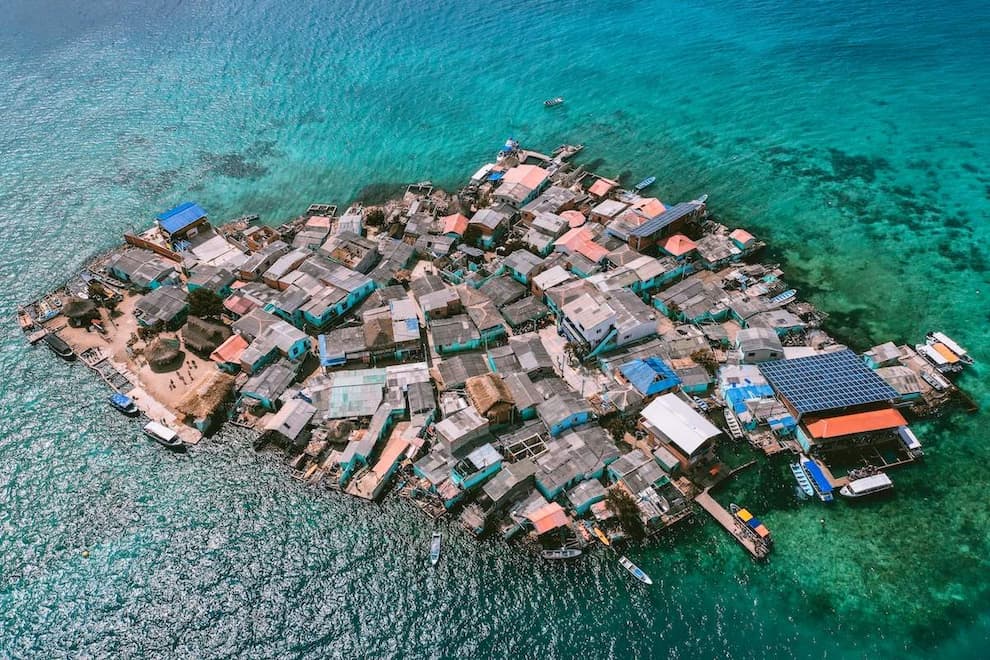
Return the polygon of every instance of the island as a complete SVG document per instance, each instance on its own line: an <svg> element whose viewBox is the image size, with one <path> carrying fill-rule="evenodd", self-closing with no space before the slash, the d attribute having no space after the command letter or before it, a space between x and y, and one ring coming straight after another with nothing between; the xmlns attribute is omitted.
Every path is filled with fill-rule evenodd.
<svg viewBox="0 0 990 660"><path fill-rule="evenodd" d="M56 290L18 309L20 323L29 341L45 343L59 358L78 359L108 383L108 405L127 415L143 415L143 432L169 449L184 450L228 424L251 430L255 449L286 452L288 471L306 483L373 502L390 492L422 510L430 519L455 519L472 535L498 534L551 560L576 558L590 546L643 539L700 513L708 514L758 560L773 550L772 521L762 521L742 504L717 502L715 488L759 460L769 462L809 505L890 492L893 472L922 458L924 450L909 421L955 405L972 405L951 378L972 362L966 350L944 334L933 330L912 346L885 342L859 354L825 332L827 314L800 298L778 265L760 260L765 244L744 228L726 226L709 210L707 196L672 203L649 195L655 176L629 186L576 164L582 145L563 145L546 155L509 140L453 194L421 181L382 205L311 204L301 216L274 228L249 215L214 225L200 205L188 201L159 214L144 233L125 233L124 244L94 258ZM644 583L651 579L624 556L621 564ZM438 533L429 552L433 564L441 557Z"/></svg>

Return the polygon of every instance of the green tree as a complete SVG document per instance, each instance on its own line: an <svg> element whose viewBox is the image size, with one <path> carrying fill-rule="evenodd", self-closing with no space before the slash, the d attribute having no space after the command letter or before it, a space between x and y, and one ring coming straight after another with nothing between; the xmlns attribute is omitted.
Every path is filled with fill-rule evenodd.
<svg viewBox="0 0 990 660"><path fill-rule="evenodd" d="M369 210L365 217L365 223L369 226L377 227L382 225L385 220L385 214L382 208L377 207Z"/></svg>
<svg viewBox="0 0 990 660"><path fill-rule="evenodd" d="M637 540L642 539L645 535L645 529L637 506L631 495L625 489L613 487L609 491L606 500L607 507L617 515L619 522L632 539Z"/></svg>
<svg viewBox="0 0 990 660"><path fill-rule="evenodd" d="M188 295L189 314L201 318L219 317L224 312L223 301L216 293L202 287L196 289Z"/></svg>

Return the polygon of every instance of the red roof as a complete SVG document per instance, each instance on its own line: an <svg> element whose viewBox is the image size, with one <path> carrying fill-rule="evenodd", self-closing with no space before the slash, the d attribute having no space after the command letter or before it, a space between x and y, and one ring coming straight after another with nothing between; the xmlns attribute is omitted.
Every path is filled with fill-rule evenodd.
<svg viewBox="0 0 990 660"><path fill-rule="evenodd" d="M549 175L548 171L536 165L528 165L522 164L507 170L502 180L503 184L521 184L530 189L537 189L545 182Z"/></svg>
<svg viewBox="0 0 990 660"><path fill-rule="evenodd" d="M576 251L596 263L602 260L609 253L608 249L601 245L589 240L580 245L576 249Z"/></svg>
<svg viewBox="0 0 990 660"><path fill-rule="evenodd" d="M807 424L807 428L812 437L819 439L825 439L860 433L889 429L907 425L906 420L899 411L891 409L844 415L822 419Z"/></svg>
<svg viewBox="0 0 990 660"><path fill-rule="evenodd" d="M743 229L739 228L730 233L729 237L742 245L745 245L750 242L754 240L754 236L748 232Z"/></svg>
<svg viewBox="0 0 990 660"><path fill-rule="evenodd" d="M687 237L681 234L676 234L668 238L664 245L663 250L675 257L684 255L696 249L697 244Z"/></svg>
<svg viewBox="0 0 990 660"><path fill-rule="evenodd" d="M442 218L444 230L443 228L444 233L453 233L459 235L463 235L468 226L469 220L465 215L459 213L446 216Z"/></svg>
<svg viewBox="0 0 990 660"><path fill-rule="evenodd" d="M249 344L241 335L234 334L212 352L210 358L214 361L220 363L239 363L242 354Z"/></svg>
<svg viewBox="0 0 990 660"><path fill-rule="evenodd" d="M599 178L589 189L589 193L596 197L604 197L614 188L618 185L617 182L603 178Z"/></svg>
<svg viewBox="0 0 990 660"><path fill-rule="evenodd" d="M257 306L254 302L242 296L233 295L224 300L224 307L231 312L238 315L245 315Z"/></svg>
<svg viewBox="0 0 990 660"><path fill-rule="evenodd" d="M580 211L574 210L567 210L560 213L560 217L561 217L567 220L570 228L576 228L582 226L586 221L586 217Z"/></svg>
<svg viewBox="0 0 990 660"><path fill-rule="evenodd" d="M314 227L329 228L331 224L331 218L324 216L311 216L306 222L306 227Z"/></svg>
<svg viewBox="0 0 990 660"><path fill-rule="evenodd" d="M633 204L632 208L636 209L647 218L652 218L660 215L666 211L665 205L658 198L644 198Z"/></svg>
<svg viewBox="0 0 990 660"><path fill-rule="evenodd" d="M555 528L567 525L570 520L561 505L555 502L551 502L528 515L529 519L533 524L537 534L542 534Z"/></svg>

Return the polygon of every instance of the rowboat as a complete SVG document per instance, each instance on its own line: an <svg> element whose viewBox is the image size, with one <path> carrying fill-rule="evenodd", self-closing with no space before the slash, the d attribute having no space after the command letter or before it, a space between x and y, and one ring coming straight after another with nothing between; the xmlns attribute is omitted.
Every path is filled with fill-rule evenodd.
<svg viewBox="0 0 990 660"><path fill-rule="evenodd" d="M649 176L641 181L634 187L637 192L641 191L647 188L657 181L655 176Z"/></svg>
<svg viewBox="0 0 990 660"><path fill-rule="evenodd" d="M544 100L544 107L553 107L564 103L563 97L555 97L555 98Z"/></svg>
<svg viewBox="0 0 990 660"><path fill-rule="evenodd" d="M777 295L770 299L770 303L776 305L782 305L791 302L795 297L797 293L797 289L789 289Z"/></svg>
<svg viewBox="0 0 990 660"><path fill-rule="evenodd" d="M606 546L610 546L611 544L609 537L598 527L594 527L593 531L595 535L602 544Z"/></svg>
<svg viewBox="0 0 990 660"><path fill-rule="evenodd" d="M581 555L582 551L578 549L560 548L561 549L547 550L543 550L540 555L545 559L551 560L566 559L570 559L575 558Z"/></svg>
<svg viewBox="0 0 990 660"><path fill-rule="evenodd" d="M440 532L436 531L432 534L430 550L430 562L432 566L435 566L438 562L440 558L442 536Z"/></svg>
<svg viewBox="0 0 990 660"><path fill-rule="evenodd" d="M620 564L632 575L638 580L648 585L652 585L653 584L651 579L645 572L624 556L621 556L619 560Z"/></svg>

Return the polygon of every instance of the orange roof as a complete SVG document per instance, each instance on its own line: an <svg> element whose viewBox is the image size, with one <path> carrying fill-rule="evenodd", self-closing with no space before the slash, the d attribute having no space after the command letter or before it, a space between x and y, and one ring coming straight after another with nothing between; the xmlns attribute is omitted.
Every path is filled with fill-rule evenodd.
<svg viewBox="0 0 990 660"><path fill-rule="evenodd" d="M658 198L644 198L634 204L632 208L633 208L639 211L648 218L652 218L660 215L666 211L665 205Z"/></svg>
<svg viewBox="0 0 990 660"><path fill-rule="evenodd" d="M674 256L681 256L690 252L697 247L696 243L687 237L681 234L675 234L664 243L663 250Z"/></svg>
<svg viewBox="0 0 990 660"><path fill-rule="evenodd" d="M584 243L589 241L592 237L591 233L585 227L577 227L571 229L555 241L554 245L564 247L571 251L577 251Z"/></svg>
<svg viewBox="0 0 990 660"><path fill-rule="evenodd" d="M930 345L937 352L949 363L954 363L959 362L959 357L947 347L941 343L935 342Z"/></svg>
<svg viewBox="0 0 990 660"><path fill-rule="evenodd" d="M754 236L745 230L740 228L730 233L729 237L744 245L753 240L754 240Z"/></svg>
<svg viewBox="0 0 990 660"><path fill-rule="evenodd" d="M442 217L444 233L454 233L458 235L463 235L468 226L469 220L465 215L459 213Z"/></svg>
<svg viewBox="0 0 990 660"><path fill-rule="evenodd" d="M589 189L589 193L594 196L599 197L604 197L614 188L618 185L617 182L603 178L599 178Z"/></svg>
<svg viewBox="0 0 990 660"><path fill-rule="evenodd" d="M618 215L617 219L637 227L643 224L649 220L649 218L633 209L631 208Z"/></svg>
<svg viewBox="0 0 990 660"><path fill-rule="evenodd" d="M569 227L574 228L582 226L586 221L586 217L580 211L574 210L567 210L560 213L560 216L568 221Z"/></svg>
<svg viewBox="0 0 990 660"><path fill-rule="evenodd" d="M527 516L533 524L535 529L538 534L542 534L555 528L567 525L570 520L561 505L555 502L552 502L531 513Z"/></svg>
<svg viewBox="0 0 990 660"><path fill-rule="evenodd" d="M527 165L523 164L510 169L505 174L502 180L503 184L521 184L526 187L531 189L535 189L541 186L550 174L544 169L535 165Z"/></svg>
<svg viewBox="0 0 990 660"><path fill-rule="evenodd" d="M237 295L233 295L224 300L224 307L228 310L235 314L243 315L249 312L257 306L254 302L242 296Z"/></svg>
<svg viewBox="0 0 990 660"><path fill-rule="evenodd" d="M241 335L234 334L213 351L210 356L211 360L220 363L239 363L242 354L249 344Z"/></svg>
<svg viewBox="0 0 990 660"><path fill-rule="evenodd" d="M838 437L847 435L889 429L908 424L901 413L894 409L882 410L838 416L819 420L808 424L807 428L812 437L820 439Z"/></svg>
<svg viewBox="0 0 990 660"><path fill-rule="evenodd" d="M307 220L306 225L308 227L318 227L329 228L331 224L331 218L326 216L312 216Z"/></svg>
<svg viewBox="0 0 990 660"><path fill-rule="evenodd" d="M601 245L589 240L580 245L576 249L576 251L596 263L602 260L608 254L609 250Z"/></svg>

